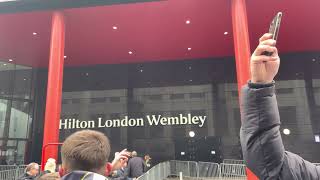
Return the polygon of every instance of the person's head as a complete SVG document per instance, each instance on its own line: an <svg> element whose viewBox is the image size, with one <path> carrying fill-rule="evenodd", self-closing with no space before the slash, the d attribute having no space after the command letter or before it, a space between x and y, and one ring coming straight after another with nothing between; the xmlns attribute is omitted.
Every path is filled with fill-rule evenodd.
<svg viewBox="0 0 320 180"><path fill-rule="evenodd" d="M149 154L146 154L144 158L146 160L150 160L151 158Z"/></svg>
<svg viewBox="0 0 320 180"><path fill-rule="evenodd" d="M98 173L104 175L105 171L105 167L110 154L110 146L108 138L102 133L96 131L90 130L83 130L75 133L69 136L64 142L61 149L62 165L65 172L70 172L76 170L89 171Z"/></svg>
<svg viewBox="0 0 320 180"><path fill-rule="evenodd" d="M132 151L131 156L133 157L137 157L137 152L136 151Z"/></svg>
<svg viewBox="0 0 320 180"><path fill-rule="evenodd" d="M33 162L33 163L28 164L25 170L25 172L31 176L37 176L39 172L39 166L38 164Z"/></svg>
<svg viewBox="0 0 320 180"><path fill-rule="evenodd" d="M56 163L55 159L51 158L49 158L46 163L45 166L44 170L49 172L52 173L56 172Z"/></svg>

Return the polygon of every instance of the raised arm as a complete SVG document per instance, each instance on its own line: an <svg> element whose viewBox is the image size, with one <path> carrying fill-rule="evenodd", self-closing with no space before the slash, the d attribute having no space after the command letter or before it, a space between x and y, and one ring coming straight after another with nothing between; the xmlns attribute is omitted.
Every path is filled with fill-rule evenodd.
<svg viewBox="0 0 320 180"><path fill-rule="evenodd" d="M288 179L293 180L297 179L310 180L319 180L319 168L308 162L296 155L288 152L285 152L279 129L280 127L280 120L276 98L273 79L278 72L280 61L275 45L275 41L271 39L271 34L266 34L260 38L260 44L254 52L251 58L250 66L251 72L251 81L242 90L241 108L242 118L242 125L240 133L241 143L245 161L248 167L261 179ZM273 52L272 56L267 56L261 55L264 51Z"/></svg>

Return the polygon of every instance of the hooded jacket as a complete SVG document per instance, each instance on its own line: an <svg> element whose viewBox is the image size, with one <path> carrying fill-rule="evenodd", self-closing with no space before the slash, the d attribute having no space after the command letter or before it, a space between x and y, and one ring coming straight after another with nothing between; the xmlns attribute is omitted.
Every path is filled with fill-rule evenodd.
<svg viewBox="0 0 320 180"><path fill-rule="evenodd" d="M320 167L318 167L295 154L285 151L280 132L280 117L275 92L275 88L274 83L258 87L254 84L248 83L250 84L242 89L241 110L242 116L242 125L240 133L241 144L245 161L247 166L251 170L262 180L320 180Z"/></svg>

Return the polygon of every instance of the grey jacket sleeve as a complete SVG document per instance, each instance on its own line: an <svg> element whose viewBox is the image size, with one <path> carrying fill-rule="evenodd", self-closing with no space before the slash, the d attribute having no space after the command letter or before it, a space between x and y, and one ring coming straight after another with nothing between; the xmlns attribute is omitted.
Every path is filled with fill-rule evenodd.
<svg viewBox="0 0 320 180"><path fill-rule="evenodd" d="M245 161L249 169L253 171L261 180L273 179L290 180L320 180L320 169L311 163L292 153L285 151L282 141L281 135L279 130L280 126L280 118L275 94L275 90L274 86L256 89L245 86L242 90L241 108L242 126L240 132L241 144Z"/></svg>

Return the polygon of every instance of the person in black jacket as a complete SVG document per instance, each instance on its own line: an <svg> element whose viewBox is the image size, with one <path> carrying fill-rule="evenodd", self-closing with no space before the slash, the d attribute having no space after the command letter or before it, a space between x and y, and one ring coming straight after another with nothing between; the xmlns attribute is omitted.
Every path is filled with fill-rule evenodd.
<svg viewBox="0 0 320 180"><path fill-rule="evenodd" d="M275 84L273 80L278 71L280 64L280 59L275 46L276 42L271 38L272 34L265 34L260 39L259 45L252 55L250 63L251 75L251 79L248 84L242 90L241 106L242 120L242 126L240 132L241 143L244 157L247 166L251 170L262 180L320 180L320 168L307 161L295 154L285 151L279 129L280 127L280 120L275 91ZM271 56L262 55L265 51L272 52Z"/></svg>
<svg viewBox="0 0 320 180"><path fill-rule="evenodd" d="M40 168L38 164L36 163L30 163L30 165L29 163L25 169L25 173L22 176L17 179L19 180L32 180L36 178L39 173Z"/></svg>
<svg viewBox="0 0 320 180"><path fill-rule="evenodd" d="M131 154L132 158L128 161L127 171L128 177L133 178L137 178L143 174L145 170L144 160L140 157L137 156L137 152L135 151L134 150Z"/></svg>

